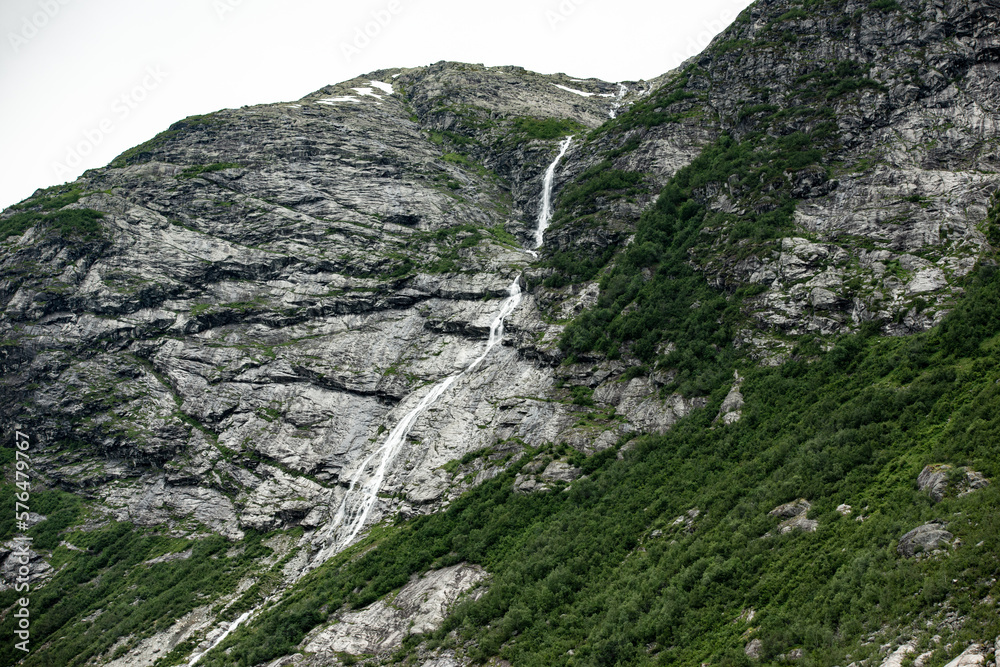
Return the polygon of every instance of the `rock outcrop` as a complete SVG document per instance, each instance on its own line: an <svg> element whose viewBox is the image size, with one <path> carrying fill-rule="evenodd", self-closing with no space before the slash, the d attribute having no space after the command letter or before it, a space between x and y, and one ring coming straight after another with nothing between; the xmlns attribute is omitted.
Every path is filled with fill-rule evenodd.
<svg viewBox="0 0 1000 667"><path fill-rule="evenodd" d="M727 395L723 402L716 420L721 422L727 425L732 424L740 420L742 416L742 410L744 403L744 397L740 390L742 379L736 371L734 384Z"/></svg>
<svg viewBox="0 0 1000 667"><path fill-rule="evenodd" d="M986 651L981 644L974 644L969 647L953 660L947 663L946 667L975 667L986 663Z"/></svg>
<svg viewBox="0 0 1000 667"><path fill-rule="evenodd" d="M556 483L569 483L579 478L582 474L581 470L564 461L556 460L546 463L544 460L530 463L524 467L523 471L515 477L514 490L520 493L529 493L547 491L551 490Z"/></svg>
<svg viewBox="0 0 1000 667"><path fill-rule="evenodd" d="M753 659L759 659L763 650L763 646L760 639L752 639L744 648L744 652L747 657Z"/></svg>
<svg viewBox="0 0 1000 667"><path fill-rule="evenodd" d="M335 621L313 633L304 643L303 649L314 656L302 664L322 665L338 653L377 655L396 650L408 634L431 633L439 627L448 611L460 596L482 582L487 577L481 567L462 564L430 572L404 586L391 599L381 600L360 611L338 614Z"/></svg>
<svg viewBox="0 0 1000 667"><path fill-rule="evenodd" d="M922 525L908 532L900 538L896 551L903 557L912 557L920 553L933 552L949 547L954 535L946 530L946 526L944 522L937 521Z"/></svg>
<svg viewBox="0 0 1000 667"><path fill-rule="evenodd" d="M819 521L806 518L811 506L810 502L801 498L794 501L780 505L767 514L785 519L775 528L779 534L786 534L796 530L804 532L815 532L819 526Z"/></svg>
<svg viewBox="0 0 1000 667"><path fill-rule="evenodd" d="M376 523L438 512L474 486L502 474L525 450L555 452L526 465L512 484L516 493L553 492L580 479L579 456L610 450L637 434L662 434L722 395L715 433L734 433L752 386L728 375L739 364L807 363L839 335L862 330L901 335L928 330L951 310L966 277L996 251L987 211L1000 186L1000 5L994 0L805 3L759 0L704 52L657 80L613 83L453 62L376 71L287 103L259 105L188 118L72 183L40 192L0 215L0 422L32 434L33 485L86 497L90 527L125 520L172 538L292 530L299 550L280 573L275 596ZM298 648L324 657L284 657L284 664L335 660L335 653L385 653L413 632L432 630L463 591L484 581L481 569L457 566L431 572L364 610L345 610ZM676 273L713 297L719 312L698 325L721 340L685 348L669 335L643 341L651 325L681 317L643 290ZM203 651L232 629L201 608L136 648L133 663L196 640ZM977 471L935 465L922 471L917 485L936 500L981 489L989 482ZM597 332L622 337L612 346L569 353L568 324L640 312L644 318ZM675 216L693 229L660 229L647 247L637 230L682 180L689 189ZM359 479L374 487L356 533L343 543L329 536ZM906 532L896 548L903 558L943 549L954 539L940 522ZM775 507L776 533L817 531L806 499ZM542 247L533 249L545 172L559 154L551 182L556 211ZM674 178L708 149L729 155L725 176ZM695 508L673 520L650 516L651 535L696 530ZM47 549L30 555L31 578L40 583L52 573ZM411 413L417 415L386 458L386 434ZM691 369L713 354L729 360L723 375ZM450 647L426 655L426 665L462 662ZM457 380L420 414L413 413L444 379ZM683 236L687 244L672 264L657 253ZM514 286L522 301L493 326ZM650 253L634 266L622 260L625 247ZM13 571L9 545L0 552L6 583ZM708 313L700 296L676 311ZM606 300L621 293L637 295L626 304Z"/></svg>
<svg viewBox="0 0 1000 667"><path fill-rule="evenodd" d="M955 484L955 490L958 496L962 496L985 487L989 484L989 480L980 473L965 466L956 471L949 464L932 464L926 466L918 476L917 483L919 491L925 491L936 501L941 501L948 492L951 484Z"/></svg>

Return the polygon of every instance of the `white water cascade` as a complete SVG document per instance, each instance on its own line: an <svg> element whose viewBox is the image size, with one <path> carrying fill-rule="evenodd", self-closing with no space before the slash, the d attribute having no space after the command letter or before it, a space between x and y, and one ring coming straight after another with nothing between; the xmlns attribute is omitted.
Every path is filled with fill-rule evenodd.
<svg viewBox="0 0 1000 667"><path fill-rule="evenodd" d="M505 320L520 304L522 296L518 277L509 288L509 295L502 303L498 313L491 323L489 337L484 351L464 369L435 383L426 395L394 427L382 445L365 459L352 477L349 488L340 505L333 521L320 535L327 543L312 561L311 566L316 567L351 543L364 527L370 513L376 502L387 472L401 450L406 437L419 417L453 385L463 377L472 372L484 361L492 350L502 342ZM193 666L206 654L220 644L236 629L254 616L276 595L261 604L240 616L205 649L193 655L188 662L189 667ZM378 462L373 472L366 476L367 471L377 457Z"/></svg>
<svg viewBox="0 0 1000 667"><path fill-rule="evenodd" d="M199 662L202 657L221 643L235 630L253 615L256 609L244 613L230 624L225 631L220 634L207 648L200 652L195 652L189 660L188 667L191 667Z"/></svg>
<svg viewBox="0 0 1000 667"><path fill-rule="evenodd" d="M376 502L387 473L401 450L407 436L419 417L458 381L475 370L502 341L505 321L521 304L522 296L519 275L509 287L509 296L503 301L497 314L491 323L489 337L485 348L479 356L462 370L435 383L419 402L392 429L381 446L370 454L356 470L332 522L319 531L314 541L325 544L302 573L318 566L350 544L363 529ZM558 155L548 168L544 180L541 206L535 236L536 248L542 245L545 231L552 217L551 198L556 166L568 149L573 137L569 136L561 143ZM253 618L271 602L279 598L280 592L275 592L272 596L235 620L204 650L193 654L187 664L192 667L205 655L219 645L236 629ZM530 254L538 256L534 251L528 250ZM367 472L374 463L374 470Z"/></svg>
<svg viewBox="0 0 1000 667"><path fill-rule="evenodd" d="M509 297L505 299L491 324L489 338L484 352L464 369L435 383L419 402L396 423L381 446L367 456L353 474L348 488L331 523L321 531L320 538L325 544L313 562L319 564L351 543L363 529L376 503L387 473L402 449L407 436L420 416L459 380L474 371L502 340L505 319L519 306L522 296L518 277L509 288ZM545 231L553 215L551 203L555 170L574 138L570 136L561 142L558 154L548 168L544 176L540 210L535 234L536 248L542 245Z"/></svg>
<svg viewBox="0 0 1000 667"><path fill-rule="evenodd" d="M558 154L554 161L549 165L544 177L542 199L535 236L535 247L538 248L542 246L544 238L544 233L548 227L553 215L551 208L551 199L555 170L559 162L567 151L572 141L573 137L569 135L560 145L560 149Z"/></svg>
<svg viewBox="0 0 1000 667"><path fill-rule="evenodd" d="M348 489L326 534L336 537L318 554L316 562L320 563L353 541L363 528L376 502L387 472L400 452L407 436L419 417L450 388L463 377L473 372L502 341L505 320L520 304L522 298L519 277L510 286L509 295L502 303L498 313L491 323L489 336L485 349L478 357L462 370L437 382L419 402L391 430L382 445L365 459L354 473ZM373 464L375 469L369 473L369 469Z"/></svg>
<svg viewBox="0 0 1000 667"><path fill-rule="evenodd" d="M609 117L612 119L616 118L620 110L624 105L624 98L628 90L626 85L619 83L619 90L615 97L615 101L612 108L609 113Z"/></svg>

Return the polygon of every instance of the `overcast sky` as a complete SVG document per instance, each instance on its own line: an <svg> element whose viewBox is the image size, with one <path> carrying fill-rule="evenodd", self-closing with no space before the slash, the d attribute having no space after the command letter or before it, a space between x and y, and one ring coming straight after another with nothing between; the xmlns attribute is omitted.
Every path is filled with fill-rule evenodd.
<svg viewBox="0 0 1000 667"><path fill-rule="evenodd" d="M563 72L579 78L596 77L610 81L646 79L664 73L700 50L748 5L750 0L651 1L647 0L511 0L473 3L466 0L357 0L350 2L303 0L3 0L0 4L0 94L0 148L0 209L21 200L38 188L73 180L86 169L105 165L125 149L143 142L182 117L245 105L295 100L322 87L380 68L417 66L447 60L498 65L517 65L543 73Z"/></svg>

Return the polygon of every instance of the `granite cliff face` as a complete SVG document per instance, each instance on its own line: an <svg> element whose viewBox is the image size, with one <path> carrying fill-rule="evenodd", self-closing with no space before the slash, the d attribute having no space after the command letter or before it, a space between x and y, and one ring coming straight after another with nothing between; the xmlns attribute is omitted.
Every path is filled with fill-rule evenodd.
<svg viewBox="0 0 1000 667"><path fill-rule="evenodd" d="M518 479L519 491L547 493L582 474L566 458L607 449L632 432L662 432L709 400L677 391L666 358L641 369L627 342L620 355L568 354L559 341L566 325L599 303L601 276L636 235L636 222L675 175L711 147L786 141L778 178L754 170L696 185L697 198L712 216L686 253L709 287L737 302L740 321L731 349L757 363L780 364L801 341L828 342L867 323L892 336L923 331L941 320L962 290L961 283L998 239L986 216L1000 186L1000 4L995 0L905 0L877 10L860 1L797 4L788 0L759 0L700 56L653 82L610 82L454 63L374 72L296 101L191 117L69 185L41 192L3 214L0 256L0 405L6 425L31 433L38 482L86 498L93 525L122 520L183 536L302 529L279 551L288 557L275 596L340 548L329 530L357 474L369 479L387 433L439 383L479 358L512 282L524 293L505 321L501 344L420 414L386 468L365 526L434 512L505 469L527 447L566 443L561 456L539 458ZM310 637L307 652L326 656L394 650L408 631L406 609L437 624L462 589L489 584L481 570L458 567L409 584L393 613L356 612ZM556 216L536 254L533 246L547 169L572 134L551 186ZM204 609L197 620L172 630L169 650L189 640L203 652L220 637ZM719 417L720 429L739 420L743 399L738 375ZM600 258L593 270L560 278L560 259ZM790 220L761 235L745 226L776 210ZM131 664L152 664L165 643L138 643ZM458 664L451 655L427 655L425 664ZM343 624L371 627L385 624L348 637ZM439 602L420 601L427 588Z"/></svg>

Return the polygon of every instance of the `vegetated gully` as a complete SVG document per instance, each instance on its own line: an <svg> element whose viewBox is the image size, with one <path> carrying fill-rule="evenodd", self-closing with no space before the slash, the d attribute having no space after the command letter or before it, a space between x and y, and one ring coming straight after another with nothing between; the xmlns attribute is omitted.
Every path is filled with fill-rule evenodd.
<svg viewBox="0 0 1000 667"><path fill-rule="evenodd" d="M309 569L313 569L351 544L362 531L376 502L387 472L393 464L416 421L452 387L464 377L474 372L487 358L492 350L502 343L505 321L520 305L522 298L520 274L509 287L509 296L503 301L497 314L491 323L489 337L484 351L464 369L436 382L418 404L403 416L389 432L383 443L363 460L351 477L351 481L331 524L322 529L318 537L326 543L313 559ZM552 203L555 169L571 145L573 137L569 136L560 143L559 152L545 172L535 235L535 249L543 245L545 232L553 216ZM272 596L258 607L245 613L235 620L205 649L194 654L188 664L193 666L206 654L218 645L239 626L251 618L276 596ZM537 253L529 249L530 254L537 257Z"/></svg>

